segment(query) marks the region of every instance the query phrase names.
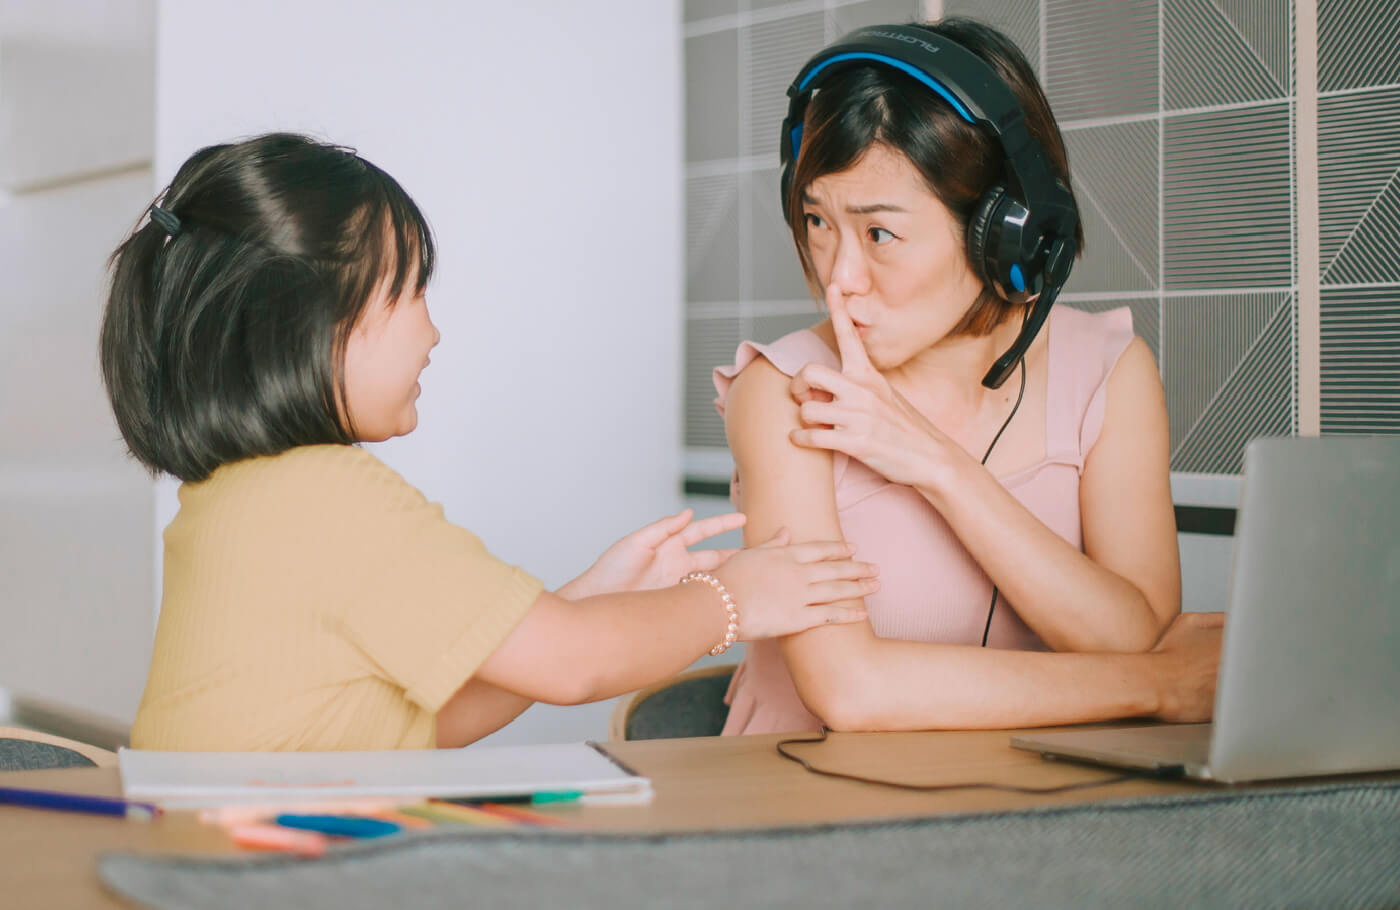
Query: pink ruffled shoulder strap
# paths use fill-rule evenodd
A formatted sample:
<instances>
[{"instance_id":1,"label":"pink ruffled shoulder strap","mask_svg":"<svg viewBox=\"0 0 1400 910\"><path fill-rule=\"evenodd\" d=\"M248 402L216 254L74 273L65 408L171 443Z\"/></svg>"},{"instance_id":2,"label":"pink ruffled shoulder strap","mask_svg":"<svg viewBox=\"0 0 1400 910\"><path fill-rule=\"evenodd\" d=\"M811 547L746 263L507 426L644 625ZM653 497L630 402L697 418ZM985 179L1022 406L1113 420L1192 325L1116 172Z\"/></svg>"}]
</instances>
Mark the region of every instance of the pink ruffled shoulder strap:
<instances>
[{"instance_id":1,"label":"pink ruffled shoulder strap","mask_svg":"<svg viewBox=\"0 0 1400 910\"><path fill-rule=\"evenodd\" d=\"M1051 346L1051 385L1047 426L1052 438L1046 441L1049 452L1075 453L1080 466L1102 431L1109 375L1134 337L1131 309L1122 307L1099 313L1089 313L1061 305L1052 309Z\"/></svg>"},{"instance_id":2,"label":"pink ruffled shoulder strap","mask_svg":"<svg viewBox=\"0 0 1400 910\"><path fill-rule=\"evenodd\" d=\"M717 394L715 405L721 416L725 411L725 404L729 390L735 377L756 358L762 356L781 372L790 376L809 363L815 362L839 369L840 363L839 356L833 351L812 331L804 329L787 335L769 344L760 344L746 340L738 347L733 365L716 367L713 372L713 379Z\"/></svg>"}]
</instances>

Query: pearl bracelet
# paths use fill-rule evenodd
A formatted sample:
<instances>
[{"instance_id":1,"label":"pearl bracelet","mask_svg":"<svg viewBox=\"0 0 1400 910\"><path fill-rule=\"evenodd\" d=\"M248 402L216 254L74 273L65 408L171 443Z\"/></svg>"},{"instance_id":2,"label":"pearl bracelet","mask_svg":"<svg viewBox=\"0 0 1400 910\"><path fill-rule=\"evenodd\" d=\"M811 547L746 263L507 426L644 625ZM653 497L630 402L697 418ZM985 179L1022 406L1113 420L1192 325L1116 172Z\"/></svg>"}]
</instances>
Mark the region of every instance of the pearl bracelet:
<instances>
[{"instance_id":1,"label":"pearl bracelet","mask_svg":"<svg viewBox=\"0 0 1400 910\"><path fill-rule=\"evenodd\" d=\"M680 585L692 581L703 581L719 593L728 615L728 623L726 632L723 640L709 651L710 655L717 656L729 649L736 642L739 626L737 607L732 596L718 578L709 573L696 571L688 574L679 580Z\"/></svg>"}]
</instances>

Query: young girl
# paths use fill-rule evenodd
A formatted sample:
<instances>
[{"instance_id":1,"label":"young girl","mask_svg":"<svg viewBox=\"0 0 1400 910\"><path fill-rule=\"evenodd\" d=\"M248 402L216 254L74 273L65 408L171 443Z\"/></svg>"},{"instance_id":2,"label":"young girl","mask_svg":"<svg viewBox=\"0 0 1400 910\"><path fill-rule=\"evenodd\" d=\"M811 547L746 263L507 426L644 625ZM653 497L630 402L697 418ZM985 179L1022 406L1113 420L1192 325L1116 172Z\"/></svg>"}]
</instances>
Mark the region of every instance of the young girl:
<instances>
[{"instance_id":1,"label":"young girl","mask_svg":"<svg viewBox=\"0 0 1400 910\"><path fill-rule=\"evenodd\" d=\"M180 511L165 532L164 589L151 669L131 737L136 748L187 750L375 749L462 746L502 726L536 700L568 705L611 697L676 673L707 651L718 654L731 644L864 618L861 610L826 605L876 590L873 567L854 561L844 543L786 545L786 533L740 553L687 553L685 546L742 523L742 515L691 524L685 512L620 540L584 575L552 594L524 571L495 560L480 542L357 442L383 440L415 429L419 376L439 338L423 296L435 262L432 237L417 207L392 178L353 152L294 135L276 134L202 149L183 165L144 223L118 248L101 338L101 366L117 423L133 455L151 470L181 478Z\"/></svg>"}]
</instances>

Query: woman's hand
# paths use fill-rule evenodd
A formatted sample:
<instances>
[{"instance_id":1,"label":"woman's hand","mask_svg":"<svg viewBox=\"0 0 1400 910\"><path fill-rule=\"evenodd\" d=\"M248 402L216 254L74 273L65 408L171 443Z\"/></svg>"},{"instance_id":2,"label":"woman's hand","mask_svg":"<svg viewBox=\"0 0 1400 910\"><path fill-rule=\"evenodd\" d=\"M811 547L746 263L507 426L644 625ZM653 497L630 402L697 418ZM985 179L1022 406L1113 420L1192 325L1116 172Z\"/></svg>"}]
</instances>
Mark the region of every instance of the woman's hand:
<instances>
[{"instance_id":1,"label":"woman's hand","mask_svg":"<svg viewBox=\"0 0 1400 910\"><path fill-rule=\"evenodd\" d=\"M865 609L827 606L840 601L855 600L878 590L879 584L874 577L879 570L874 565L852 560L853 547L841 541L811 542L789 545L790 534L782 528L772 539L756 547L739 551L714 573L734 598L739 618L738 639L746 641L789 635L823 624L859 622L867 618Z\"/></svg>"},{"instance_id":2,"label":"woman's hand","mask_svg":"<svg viewBox=\"0 0 1400 910\"><path fill-rule=\"evenodd\" d=\"M661 519L627 535L608 548L587 571L558 590L559 596L572 600L600 594L665 588L676 584L679 578L693 571L710 571L718 567L737 551L730 549L718 549L690 552L687 548L711 537L743 527L746 519L742 513L731 513L691 522L693 511L687 508L680 513Z\"/></svg>"},{"instance_id":3,"label":"woman's hand","mask_svg":"<svg viewBox=\"0 0 1400 910\"><path fill-rule=\"evenodd\" d=\"M1212 613L1184 613L1177 616L1167 628L1151 652L1159 667L1160 708L1156 716L1161 720L1178 723L1197 723L1212 720L1224 622L1224 613Z\"/></svg>"},{"instance_id":4,"label":"woman's hand","mask_svg":"<svg viewBox=\"0 0 1400 910\"><path fill-rule=\"evenodd\" d=\"M790 432L790 439L797 445L841 452L863 463L892 482L916 486L926 482L930 467L939 457L960 449L909 403L871 363L847 311L840 288L834 282L827 287L826 300L842 363L840 372L817 363L805 365L793 378L791 388L803 426Z\"/></svg>"}]
</instances>

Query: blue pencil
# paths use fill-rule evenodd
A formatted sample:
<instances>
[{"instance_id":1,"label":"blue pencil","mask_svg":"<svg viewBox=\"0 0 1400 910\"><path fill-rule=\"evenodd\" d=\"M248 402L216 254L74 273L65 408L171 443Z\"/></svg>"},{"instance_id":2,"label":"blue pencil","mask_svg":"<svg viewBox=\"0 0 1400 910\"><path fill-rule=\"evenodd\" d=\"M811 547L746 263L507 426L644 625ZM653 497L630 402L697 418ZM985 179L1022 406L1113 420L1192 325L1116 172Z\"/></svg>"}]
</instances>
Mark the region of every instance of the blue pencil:
<instances>
[{"instance_id":1,"label":"blue pencil","mask_svg":"<svg viewBox=\"0 0 1400 910\"><path fill-rule=\"evenodd\" d=\"M117 798L74 794L62 792L0 787L0 803L27 807L142 819L149 819L161 814L159 807L148 803L136 803Z\"/></svg>"}]
</instances>

